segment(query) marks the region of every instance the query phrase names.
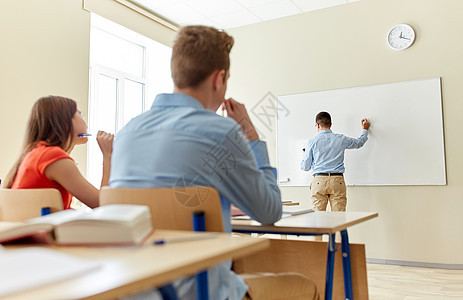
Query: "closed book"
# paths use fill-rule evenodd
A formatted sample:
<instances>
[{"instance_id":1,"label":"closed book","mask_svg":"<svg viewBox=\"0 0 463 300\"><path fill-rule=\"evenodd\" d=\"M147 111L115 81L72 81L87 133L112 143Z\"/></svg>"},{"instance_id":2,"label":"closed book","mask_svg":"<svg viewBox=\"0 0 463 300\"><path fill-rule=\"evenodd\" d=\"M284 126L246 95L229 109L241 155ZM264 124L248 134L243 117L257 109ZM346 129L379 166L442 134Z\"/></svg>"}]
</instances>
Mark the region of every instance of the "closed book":
<instances>
[{"instance_id":1,"label":"closed book","mask_svg":"<svg viewBox=\"0 0 463 300\"><path fill-rule=\"evenodd\" d=\"M313 212L314 210L309 208L305 208L298 206L283 206L283 214L292 215L296 215L308 213Z\"/></svg>"},{"instance_id":2,"label":"closed book","mask_svg":"<svg viewBox=\"0 0 463 300\"><path fill-rule=\"evenodd\" d=\"M0 243L17 240L30 237L42 237L43 241L61 245L136 245L142 243L149 235L153 231L149 207L142 205L114 204L99 207L94 209L90 212L86 212L81 210L65 210L40 217L31 219L25 222L0 222Z\"/></svg>"}]
</instances>

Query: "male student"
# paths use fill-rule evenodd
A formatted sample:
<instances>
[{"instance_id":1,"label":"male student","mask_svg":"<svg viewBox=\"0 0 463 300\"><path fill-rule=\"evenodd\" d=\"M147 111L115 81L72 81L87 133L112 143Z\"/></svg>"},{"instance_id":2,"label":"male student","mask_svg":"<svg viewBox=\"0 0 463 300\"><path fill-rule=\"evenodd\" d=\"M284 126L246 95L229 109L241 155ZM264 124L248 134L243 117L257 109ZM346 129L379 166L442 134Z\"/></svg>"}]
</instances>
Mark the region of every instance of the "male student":
<instances>
[{"instance_id":1,"label":"male student","mask_svg":"<svg viewBox=\"0 0 463 300\"><path fill-rule=\"evenodd\" d=\"M301 164L301 169L307 171L311 170L313 177L310 187L314 211L325 211L329 200L331 211L345 211L347 202L346 192L346 188L343 175L345 171L344 162L344 153L346 149L357 149L362 147L368 139L368 131L370 124L366 118L361 120L362 131L358 138L351 138L340 134L336 134L331 131L331 115L327 112L321 112L316 115L316 123L319 134L315 137L309 140L304 151L303 158Z\"/></svg>"},{"instance_id":2,"label":"male student","mask_svg":"<svg viewBox=\"0 0 463 300\"><path fill-rule=\"evenodd\" d=\"M234 42L233 38L224 32L210 27L198 26L187 26L179 32L172 51L171 68L175 93L158 95L149 111L133 119L117 135L113 148L110 186L139 188L162 187L213 186L220 193L225 232L231 232L230 205L233 204L257 221L266 224L271 224L280 219L282 212L281 196L276 181L276 170L270 166L265 142L261 141L243 105L232 99L224 100L229 74L229 54ZM306 277L296 273L264 276L258 275L243 277L237 275L230 270L231 262L227 262L210 269L208 273L210 299L273 299L318 299L315 285ZM181 299L196 299L195 286L193 278L185 278L173 283ZM214 112L223 104L229 118L221 117Z\"/></svg>"}]
</instances>

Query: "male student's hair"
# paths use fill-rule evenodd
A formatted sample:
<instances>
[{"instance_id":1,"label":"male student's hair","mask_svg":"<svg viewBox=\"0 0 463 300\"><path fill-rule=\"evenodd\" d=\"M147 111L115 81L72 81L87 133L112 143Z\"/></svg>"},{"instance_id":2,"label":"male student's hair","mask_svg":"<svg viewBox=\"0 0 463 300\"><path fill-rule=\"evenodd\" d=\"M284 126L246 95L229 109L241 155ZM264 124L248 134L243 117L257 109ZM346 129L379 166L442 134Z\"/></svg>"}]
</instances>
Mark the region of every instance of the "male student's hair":
<instances>
[{"instance_id":1,"label":"male student's hair","mask_svg":"<svg viewBox=\"0 0 463 300\"><path fill-rule=\"evenodd\" d=\"M323 127L327 127L331 126L331 117L329 113L327 112L320 112L316 115L316 119L315 119L317 124Z\"/></svg>"},{"instance_id":2,"label":"male student's hair","mask_svg":"<svg viewBox=\"0 0 463 300\"><path fill-rule=\"evenodd\" d=\"M175 86L179 88L196 87L201 83L216 70L223 70L228 71L230 66L229 54L234 43L234 39L226 33L211 27L203 26L187 26L182 28L178 34L172 50L171 66L172 76Z\"/></svg>"},{"instance_id":3,"label":"male student's hair","mask_svg":"<svg viewBox=\"0 0 463 300\"><path fill-rule=\"evenodd\" d=\"M11 187L20 165L25 156L41 141L45 141L50 146L58 146L67 151L71 145L71 141L74 130L72 119L77 111L77 105L75 101L68 98L56 96L47 96L37 100L33 106L28 123L22 152L19 158L13 166L6 177L6 182L5 187L9 188Z\"/></svg>"}]
</instances>

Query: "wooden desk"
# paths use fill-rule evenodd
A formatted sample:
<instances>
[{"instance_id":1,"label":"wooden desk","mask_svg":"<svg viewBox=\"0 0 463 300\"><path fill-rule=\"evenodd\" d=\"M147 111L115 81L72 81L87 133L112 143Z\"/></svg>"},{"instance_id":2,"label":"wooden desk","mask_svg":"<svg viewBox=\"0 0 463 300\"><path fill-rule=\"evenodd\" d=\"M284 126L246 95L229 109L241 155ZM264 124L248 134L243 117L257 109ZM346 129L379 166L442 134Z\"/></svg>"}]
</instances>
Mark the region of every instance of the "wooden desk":
<instances>
[{"instance_id":1,"label":"wooden desk","mask_svg":"<svg viewBox=\"0 0 463 300\"><path fill-rule=\"evenodd\" d=\"M19 299L110 299L131 295L158 286L163 285L183 276L194 274L229 259L238 258L267 248L270 244L268 240L263 239L241 238L233 237L227 234L219 234L216 238L175 243L156 246L149 245L153 240L179 236L185 236L199 233L164 230L157 230L147 241L148 246L132 247L109 247L105 248L87 247L50 247L51 249L90 260L95 260L102 263L102 267L94 271L81 276L8 296L8 300ZM18 246L7 246L7 251Z\"/></svg>"},{"instance_id":2,"label":"wooden desk","mask_svg":"<svg viewBox=\"0 0 463 300\"><path fill-rule=\"evenodd\" d=\"M336 212L317 211L309 213L284 218L272 225L262 225L258 222L249 220L232 220L232 228L234 232L261 233L292 234L302 235L307 234L333 234L346 229L351 226L368 220L377 217L379 213L373 212Z\"/></svg>"},{"instance_id":3,"label":"wooden desk","mask_svg":"<svg viewBox=\"0 0 463 300\"><path fill-rule=\"evenodd\" d=\"M353 300L352 281L350 259L350 251L347 228L351 226L368 220L377 217L379 213L373 212L327 212L318 211L310 213L284 218L272 225L263 225L255 221L245 220L232 220L232 231L242 233L268 233L279 234L302 235L312 235L329 234L327 266L326 270L325 299L332 299L333 276L334 270L334 259L336 250L335 243L335 233L340 231L342 240L341 244L344 275L345 299Z\"/></svg>"}]
</instances>

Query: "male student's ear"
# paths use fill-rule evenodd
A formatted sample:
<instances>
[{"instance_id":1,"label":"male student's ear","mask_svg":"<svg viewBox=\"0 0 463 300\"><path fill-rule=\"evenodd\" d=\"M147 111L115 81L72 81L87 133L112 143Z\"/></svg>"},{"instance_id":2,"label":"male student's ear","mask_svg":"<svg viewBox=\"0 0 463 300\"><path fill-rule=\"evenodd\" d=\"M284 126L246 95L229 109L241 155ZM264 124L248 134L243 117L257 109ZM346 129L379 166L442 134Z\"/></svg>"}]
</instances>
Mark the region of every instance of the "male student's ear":
<instances>
[{"instance_id":1,"label":"male student's ear","mask_svg":"<svg viewBox=\"0 0 463 300\"><path fill-rule=\"evenodd\" d=\"M226 87L226 82L228 78L224 77L227 76L228 76L228 72L224 70L217 70L212 73L213 82L213 86L215 90L219 90L221 88L225 85Z\"/></svg>"}]
</instances>

